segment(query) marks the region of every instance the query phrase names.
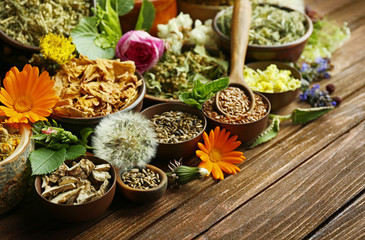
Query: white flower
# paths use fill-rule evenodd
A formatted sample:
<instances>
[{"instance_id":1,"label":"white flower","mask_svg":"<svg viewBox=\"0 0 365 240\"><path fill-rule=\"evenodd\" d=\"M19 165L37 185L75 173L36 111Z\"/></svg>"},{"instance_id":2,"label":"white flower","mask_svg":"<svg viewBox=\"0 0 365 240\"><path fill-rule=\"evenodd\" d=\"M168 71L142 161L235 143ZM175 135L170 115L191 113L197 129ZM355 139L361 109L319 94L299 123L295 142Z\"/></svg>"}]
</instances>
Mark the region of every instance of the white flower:
<instances>
[{"instance_id":1,"label":"white flower","mask_svg":"<svg viewBox=\"0 0 365 240\"><path fill-rule=\"evenodd\" d=\"M92 139L92 144L95 156L106 160L118 168L122 171L126 171L136 166L139 167L143 167L150 162L153 157L155 156L158 143L157 137L154 129L151 125L150 121L138 113L128 112L120 112L118 113L112 114L102 119L95 129L94 135Z\"/></svg>"}]
</instances>

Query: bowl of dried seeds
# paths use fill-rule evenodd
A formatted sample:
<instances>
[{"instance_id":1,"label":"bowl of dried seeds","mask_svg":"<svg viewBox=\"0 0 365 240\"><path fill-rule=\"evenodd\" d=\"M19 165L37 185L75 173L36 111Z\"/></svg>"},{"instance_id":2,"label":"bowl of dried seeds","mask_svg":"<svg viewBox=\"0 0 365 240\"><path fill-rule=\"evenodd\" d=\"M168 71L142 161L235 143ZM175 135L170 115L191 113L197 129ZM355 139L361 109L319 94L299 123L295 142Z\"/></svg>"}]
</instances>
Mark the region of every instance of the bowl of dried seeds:
<instances>
[{"instance_id":1,"label":"bowl of dried seeds","mask_svg":"<svg viewBox=\"0 0 365 240\"><path fill-rule=\"evenodd\" d=\"M117 185L120 190L126 198L134 202L142 203L146 203L155 201L161 197L166 190L168 185L167 176L164 171L152 165L147 165L143 168L134 168L128 171L118 174L117 179Z\"/></svg>"},{"instance_id":2,"label":"bowl of dried seeds","mask_svg":"<svg viewBox=\"0 0 365 240\"><path fill-rule=\"evenodd\" d=\"M157 160L165 160L170 161L174 159L188 158L194 155L197 148L197 144L201 140L203 132L205 131L207 123L203 113L197 109L182 103L162 103L149 107L140 113L149 119L158 136L159 143L156 156Z\"/></svg>"},{"instance_id":3,"label":"bowl of dried seeds","mask_svg":"<svg viewBox=\"0 0 365 240\"><path fill-rule=\"evenodd\" d=\"M92 156L83 156L73 161L67 161L52 173L37 177L35 181L35 188L43 206L47 209L50 214L59 219L71 222L79 222L91 220L100 216L110 205L114 197L116 188L116 169L105 160Z\"/></svg>"},{"instance_id":4,"label":"bowl of dried seeds","mask_svg":"<svg viewBox=\"0 0 365 240\"><path fill-rule=\"evenodd\" d=\"M256 105L253 110L249 112L250 102L244 91L232 83L228 88L222 90L219 98L220 104L224 111L228 115L222 115L216 111L215 102L215 96L203 104L202 110L207 119L209 127L214 128L217 126L224 128L231 132L232 135L237 135L239 141L241 141L243 146L249 146L257 137L260 133L266 129L269 115L271 109L271 105L268 99L262 94L258 92L254 92Z\"/></svg>"}]
</instances>

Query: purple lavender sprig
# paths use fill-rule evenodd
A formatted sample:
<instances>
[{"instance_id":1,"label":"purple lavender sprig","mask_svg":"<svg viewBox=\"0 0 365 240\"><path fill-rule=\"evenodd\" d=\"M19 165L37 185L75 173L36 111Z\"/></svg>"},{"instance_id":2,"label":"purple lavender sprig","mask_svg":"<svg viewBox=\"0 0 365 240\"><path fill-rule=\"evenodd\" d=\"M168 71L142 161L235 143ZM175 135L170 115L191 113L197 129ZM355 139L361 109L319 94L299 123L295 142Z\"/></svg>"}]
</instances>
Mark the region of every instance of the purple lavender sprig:
<instances>
[{"instance_id":1,"label":"purple lavender sprig","mask_svg":"<svg viewBox=\"0 0 365 240\"><path fill-rule=\"evenodd\" d=\"M329 84L326 86L326 90L322 91L321 92L319 84L314 84L312 88L309 88L304 91L299 96L300 99L308 103L313 107L337 106L341 103L342 99L340 97L336 97L332 98L329 94L333 92L334 92L335 88L333 84Z\"/></svg>"}]
</instances>

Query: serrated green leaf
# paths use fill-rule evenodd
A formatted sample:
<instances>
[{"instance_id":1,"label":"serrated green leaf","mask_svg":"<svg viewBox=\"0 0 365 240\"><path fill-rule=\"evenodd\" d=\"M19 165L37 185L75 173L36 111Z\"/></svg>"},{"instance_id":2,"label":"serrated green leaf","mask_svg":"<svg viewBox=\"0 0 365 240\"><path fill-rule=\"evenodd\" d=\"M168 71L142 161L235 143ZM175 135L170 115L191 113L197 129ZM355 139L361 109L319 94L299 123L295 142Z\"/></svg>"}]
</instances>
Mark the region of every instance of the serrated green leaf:
<instances>
[{"instance_id":1,"label":"serrated green leaf","mask_svg":"<svg viewBox=\"0 0 365 240\"><path fill-rule=\"evenodd\" d=\"M253 144L249 147L252 148L253 148L261 144L269 141L277 136L279 132L280 126L280 122L279 118L273 118L272 122L264 132L260 134Z\"/></svg>"},{"instance_id":2,"label":"serrated green leaf","mask_svg":"<svg viewBox=\"0 0 365 240\"><path fill-rule=\"evenodd\" d=\"M84 147L88 149L92 149L93 148L87 145L88 143L88 137L92 134L94 130L91 128L84 128L80 131L81 139L80 141Z\"/></svg>"},{"instance_id":3,"label":"serrated green leaf","mask_svg":"<svg viewBox=\"0 0 365 240\"><path fill-rule=\"evenodd\" d=\"M31 165L32 171L32 175L40 175L47 174L55 170L65 161L66 153L66 149L64 148L57 151L50 149L45 148L41 148L35 150L31 153L29 158Z\"/></svg>"},{"instance_id":4,"label":"serrated green leaf","mask_svg":"<svg viewBox=\"0 0 365 240\"><path fill-rule=\"evenodd\" d=\"M310 108L306 109L298 108L294 109L292 115L292 122L295 124L303 124L315 119L319 117L328 112L334 108L335 107L331 106L329 107L322 107Z\"/></svg>"},{"instance_id":5,"label":"serrated green leaf","mask_svg":"<svg viewBox=\"0 0 365 240\"><path fill-rule=\"evenodd\" d=\"M86 151L86 148L84 146L80 145L72 145L74 146L70 146L67 150L65 159L68 160L73 160L83 155L85 155Z\"/></svg>"},{"instance_id":6,"label":"serrated green leaf","mask_svg":"<svg viewBox=\"0 0 365 240\"><path fill-rule=\"evenodd\" d=\"M155 9L153 3L147 0L143 0L139 14L135 28L135 30L141 30L150 31L148 30L152 27L155 17Z\"/></svg>"}]
</instances>

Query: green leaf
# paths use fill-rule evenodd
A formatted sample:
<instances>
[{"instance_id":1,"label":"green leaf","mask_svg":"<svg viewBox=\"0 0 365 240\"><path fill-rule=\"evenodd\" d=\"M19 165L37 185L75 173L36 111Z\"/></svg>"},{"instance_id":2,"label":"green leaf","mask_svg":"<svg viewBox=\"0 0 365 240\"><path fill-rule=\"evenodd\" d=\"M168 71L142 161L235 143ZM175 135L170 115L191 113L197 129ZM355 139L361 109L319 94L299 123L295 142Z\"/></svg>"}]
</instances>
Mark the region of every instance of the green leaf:
<instances>
[{"instance_id":1,"label":"green leaf","mask_svg":"<svg viewBox=\"0 0 365 240\"><path fill-rule=\"evenodd\" d=\"M228 87L229 83L229 79L228 77L224 77L213 81L211 81L205 84L202 84L199 79L194 83L193 91L189 92L184 92L180 93L179 98L181 101L191 106L201 109L203 103L208 100L216 94L217 92L222 90Z\"/></svg>"},{"instance_id":2,"label":"green leaf","mask_svg":"<svg viewBox=\"0 0 365 240\"><path fill-rule=\"evenodd\" d=\"M85 155L86 151L86 148L84 146L80 145L72 145L74 146L70 146L67 150L65 159L68 160L73 160L83 155Z\"/></svg>"},{"instance_id":3,"label":"green leaf","mask_svg":"<svg viewBox=\"0 0 365 240\"><path fill-rule=\"evenodd\" d=\"M115 9L120 17L121 16L128 14L134 7L134 0L111 0L112 6L114 6L113 4L117 3L117 8L115 8Z\"/></svg>"},{"instance_id":4,"label":"green leaf","mask_svg":"<svg viewBox=\"0 0 365 240\"><path fill-rule=\"evenodd\" d=\"M35 150L31 153L29 158L31 165L32 171L32 175L40 175L47 174L55 170L65 161L66 154L66 150L67 149L63 148L57 151L50 149L45 148L41 148Z\"/></svg>"},{"instance_id":5,"label":"green leaf","mask_svg":"<svg viewBox=\"0 0 365 240\"><path fill-rule=\"evenodd\" d=\"M150 31L148 30L152 27L155 17L155 9L153 3L147 0L143 0L139 14L135 28L135 30L141 30Z\"/></svg>"},{"instance_id":6,"label":"green leaf","mask_svg":"<svg viewBox=\"0 0 365 240\"><path fill-rule=\"evenodd\" d=\"M94 130L91 128L83 128L80 132L81 138L80 142L84 147L88 149L92 149L93 148L87 145L88 143L88 137L92 134Z\"/></svg>"},{"instance_id":7,"label":"green leaf","mask_svg":"<svg viewBox=\"0 0 365 240\"><path fill-rule=\"evenodd\" d=\"M71 36L78 52L86 56L92 60L99 58L112 59L115 54L115 47L109 48L104 49L96 45L96 40L99 35L98 28L97 30L98 22L98 18L95 16L91 17L87 17L82 19L79 23L71 32ZM100 41L100 37L98 40Z\"/></svg>"},{"instance_id":8,"label":"green leaf","mask_svg":"<svg viewBox=\"0 0 365 240\"><path fill-rule=\"evenodd\" d=\"M252 148L253 148L261 144L269 141L277 136L279 132L280 126L280 122L279 118L273 118L272 122L264 132L260 134L253 144L249 147Z\"/></svg>"},{"instance_id":9,"label":"green leaf","mask_svg":"<svg viewBox=\"0 0 365 240\"><path fill-rule=\"evenodd\" d=\"M328 112L334 108L335 107L331 106L329 107L322 107L310 108L306 109L298 108L294 109L292 115L292 122L295 124L303 124L315 119L319 117Z\"/></svg>"}]
</instances>

